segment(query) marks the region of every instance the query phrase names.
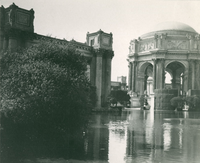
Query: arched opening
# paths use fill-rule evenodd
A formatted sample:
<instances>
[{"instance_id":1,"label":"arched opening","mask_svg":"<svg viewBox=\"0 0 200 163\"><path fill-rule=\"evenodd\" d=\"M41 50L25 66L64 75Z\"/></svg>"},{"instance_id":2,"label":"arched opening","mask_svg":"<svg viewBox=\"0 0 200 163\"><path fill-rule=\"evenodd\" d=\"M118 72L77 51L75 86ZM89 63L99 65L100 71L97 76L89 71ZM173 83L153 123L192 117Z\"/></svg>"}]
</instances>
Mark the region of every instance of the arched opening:
<instances>
[{"instance_id":1,"label":"arched opening","mask_svg":"<svg viewBox=\"0 0 200 163\"><path fill-rule=\"evenodd\" d=\"M140 95L144 94L144 91L147 91L148 96L149 95L153 92L151 91L150 93L150 86L152 90L153 88L153 65L151 63L147 62L143 63L140 67L139 65L138 70L136 84L136 93L137 91Z\"/></svg>"},{"instance_id":2,"label":"arched opening","mask_svg":"<svg viewBox=\"0 0 200 163\"><path fill-rule=\"evenodd\" d=\"M146 90L148 95L154 94L153 93L153 66L150 64L149 63L145 70L144 79L144 90Z\"/></svg>"},{"instance_id":3,"label":"arched opening","mask_svg":"<svg viewBox=\"0 0 200 163\"><path fill-rule=\"evenodd\" d=\"M179 62L175 61L167 65L166 69L165 80L165 88L178 89L181 95L183 94L184 90L184 74L185 68L183 64ZM170 81L171 78L171 83Z\"/></svg>"},{"instance_id":4,"label":"arched opening","mask_svg":"<svg viewBox=\"0 0 200 163\"><path fill-rule=\"evenodd\" d=\"M172 89L172 83L171 85L172 81L171 83L172 78L171 74L167 71L165 71L165 89Z\"/></svg>"}]
</instances>

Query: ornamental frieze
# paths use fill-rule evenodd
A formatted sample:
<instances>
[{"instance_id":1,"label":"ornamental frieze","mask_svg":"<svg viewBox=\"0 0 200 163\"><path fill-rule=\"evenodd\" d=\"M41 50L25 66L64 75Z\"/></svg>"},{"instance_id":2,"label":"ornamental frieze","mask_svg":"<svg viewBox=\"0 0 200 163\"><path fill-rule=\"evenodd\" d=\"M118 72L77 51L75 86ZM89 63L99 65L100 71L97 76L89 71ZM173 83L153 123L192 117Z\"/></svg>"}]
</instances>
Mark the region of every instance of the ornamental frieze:
<instances>
[{"instance_id":1,"label":"ornamental frieze","mask_svg":"<svg viewBox=\"0 0 200 163\"><path fill-rule=\"evenodd\" d=\"M171 40L167 42L167 49L172 50L187 50L188 49L188 45L187 41L177 40Z\"/></svg>"},{"instance_id":2,"label":"ornamental frieze","mask_svg":"<svg viewBox=\"0 0 200 163\"><path fill-rule=\"evenodd\" d=\"M152 40L152 42L141 43L139 49L140 52L145 51L151 50L155 48L155 44Z\"/></svg>"}]
</instances>

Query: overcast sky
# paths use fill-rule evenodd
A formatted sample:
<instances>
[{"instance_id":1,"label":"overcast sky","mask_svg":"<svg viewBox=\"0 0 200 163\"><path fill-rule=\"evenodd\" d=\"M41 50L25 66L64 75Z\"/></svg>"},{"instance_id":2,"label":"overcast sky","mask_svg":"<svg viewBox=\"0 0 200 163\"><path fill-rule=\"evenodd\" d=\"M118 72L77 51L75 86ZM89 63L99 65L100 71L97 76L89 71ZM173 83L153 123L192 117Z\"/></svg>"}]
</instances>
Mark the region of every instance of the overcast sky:
<instances>
[{"instance_id":1,"label":"overcast sky","mask_svg":"<svg viewBox=\"0 0 200 163\"><path fill-rule=\"evenodd\" d=\"M14 2L18 7L29 10L33 8L35 12L35 19L34 21L35 33L46 35L50 35L53 37L69 40L73 39L80 42L86 42L86 33L88 32L92 33L97 31L100 29L108 33L113 32L113 48L115 56L112 61L112 81L116 81L118 76L128 76L128 68L127 57L129 49L129 44L132 39L136 39L141 35L152 30L156 24L167 21L178 21L189 25L195 29L200 34L200 1L192 1L154 0L148 0L144 1L140 0L0 0L0 5L2 5L6 8Z\"/></svg>"}]
</instances>

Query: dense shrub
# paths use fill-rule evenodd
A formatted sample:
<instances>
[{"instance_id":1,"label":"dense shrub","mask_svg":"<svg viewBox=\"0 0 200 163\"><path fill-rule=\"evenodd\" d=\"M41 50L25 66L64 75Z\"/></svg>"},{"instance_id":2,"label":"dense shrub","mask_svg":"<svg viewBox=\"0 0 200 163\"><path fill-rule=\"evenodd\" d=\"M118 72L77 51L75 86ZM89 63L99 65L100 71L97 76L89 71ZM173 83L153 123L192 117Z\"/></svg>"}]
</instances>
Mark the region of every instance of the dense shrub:
<instances>
[{"instance_id":1,"label":"dense shrub","mask_svg":"<svg viewBox=\"0 0 200 163\"><path fill-rule=\"evenodd\" d=\"M91 87L89 80L86 75L85 71L87 70L87 59L79 53L72 45L66 43L64 46L59 44L56 40L50 40L42 39L36 44L28 48L13 53L9 52L5 52L1 54L0 67L1 65L1 82L0 93L1 106L0 110L1 116L1 122L5 137L10 134L5 134L11 132L15 141L21 141L17 139L21 136L30 141L32 140L40 142L42 140L48 140L55 145L57 141L61 141L57 145L63 144L63 140L67 138L65 134L74 133L73 138L77 135L81 137L81 132L86 126L89 114L92 108L95 104L95 88Z\"/></svg>"},{"instance_id":2,"label":"dense shrub","mask_svg":"<svg viewBox=\"0 0 200 163\"><path fill-rule=\"evenodd\" d=\"M110 95L109 96L110 102L113 104L117 104L117 102L122 103L120 104L125 104L125 106L128 102L129 104L130 97L127 93L127 91L119 90L115 91L111 91Z\"/></svg>"},{"instance_id":3,"label":"dense shrub","mask_svg":"<svg viewBox=\"0 0 200 163\"><path fill-rule=\"evenodd\" d=\"M184 103L184 101L182 97L178 96L177 97L173 97L170 101L171 105L175 108L173 109L182 110Z\"/></svg>"},{"instance_id":4,"label":"dense shrub","mask_svg":"<svg viewBox=\"0 0 200 163\"><path fill-rule=\"evenodd\" d=\"M192 95L194 96L187 96L185 99L186 103L188 104L190 109L200 110L200 97L196 95Z\"/></svg>"},{"instance_id":5,"label":"dense shrub","mask_svg":"<svg viewBox=\"0 0 200 163\"><path fill-rule=\"evenodd\" d=\"M189 106L189 110L200 110L200 97L196 95L192 95L194 96L180 97L182 96L175 97L170 100L171 104L174 108L174 109L181 110L183 109L184 105L188 105Z\"/></svg>"}]
</instances>

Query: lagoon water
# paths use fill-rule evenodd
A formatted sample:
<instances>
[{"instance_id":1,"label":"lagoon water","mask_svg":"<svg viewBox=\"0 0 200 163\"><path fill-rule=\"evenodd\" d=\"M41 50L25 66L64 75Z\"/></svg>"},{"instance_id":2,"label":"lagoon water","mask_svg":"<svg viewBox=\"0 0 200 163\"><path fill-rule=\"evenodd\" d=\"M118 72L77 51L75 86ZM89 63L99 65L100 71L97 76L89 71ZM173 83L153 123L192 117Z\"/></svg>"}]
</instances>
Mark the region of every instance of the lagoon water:
<instances>
[{"instance_id":1,"label":"lagoon water","mask_svg":"<svg viewBox=\"0 0 200 163\"><path fill-rule=\"evenodd\" d=\"M93 163L179 163L200 163L200 113L196 112L181 112L159 111L151 112L153 111L126 110L126 111L110 113L94 113L91 115L89 128L83 135L83 151L75 152L72 159L56 158L36 158L35 161L27 160L27 159L22 162L36 163L80 163L84 162Z\"/></svg>"},{"instance_id":2,"label":"lagoon water","mask_svg":"<svg viewBox=\"0 0 200 163\"><path fill-rule=\"evenodd\" d=\"M200 163L200 113L190 112L176 112L156 111L152 113L151 111L129 110L131 111L123 111L122 113L114 114L97 114L93 115L90 129L88 146L92 149L87 148L88 156L87 160L92 160L113 163L179 163L177 162L186 163Z\"/></svg>"}]
</instances>

